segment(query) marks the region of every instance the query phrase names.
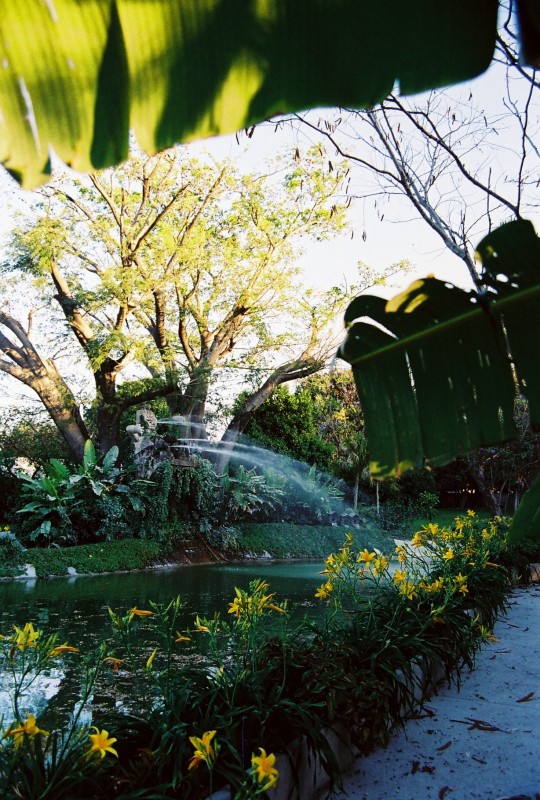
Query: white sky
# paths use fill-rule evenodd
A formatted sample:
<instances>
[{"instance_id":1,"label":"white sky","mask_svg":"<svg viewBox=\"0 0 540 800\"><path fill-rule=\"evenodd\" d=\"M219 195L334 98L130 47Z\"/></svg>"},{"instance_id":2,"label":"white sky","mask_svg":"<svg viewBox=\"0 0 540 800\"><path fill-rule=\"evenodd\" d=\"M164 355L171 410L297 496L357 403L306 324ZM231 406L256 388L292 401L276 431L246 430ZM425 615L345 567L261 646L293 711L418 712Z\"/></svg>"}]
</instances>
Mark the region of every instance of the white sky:
<instances>
[{"instance_id":1,"label":"white sky","mask_svg":"<svg viewBox=\"0 0 540 800\"><path fill-rule=\"evenodd\" d=\"M445 248L437 235L430 230L424 222L413 219L407 222L394 223L386 220L380 221L374 213L367 220L361 202L353 203L349 211L349 230L339 237L327 242L314 242L307 244L301 263L307 283L323 288L328 288L345 279L348 283L356 283L358 273L358 262L362 262L382 272L386 267L403 260L409 260L416 268L406 276L396 276L393 280L393 287L386 290L376 289L377 293L391 295L404 288L416 278L433 273L439 278L449 280L467 288L472 286L465 265ZM294 132L275 131L272 126L259 126L248 143L244 136L238 144L236 135L219 137L189 147L195 151L207 152L219 158L224 157L240 158L248 169L263 159L270 158L287 144L294 146L296 142ZM403 219L409 219L413 216L410 207L403 201ZM362 233L366 228L367 238L363 242Z\"/></svg>"},{"instance_id":2,"label":"white sky","mask_svg":"<svg viewBox=\"0 0 540 800\"><path fill-rule=\"evenodd\" d=\"M380 271L404 259L412 263L413 271L406 275L396 276L392 285L384 289L377 287L374 292L390 297L417 278L431 274L467 289L472 288L472 283L464 263L444 246L440 238L425 223L414 217L416 213L405 199L392 198L389 210L382 223L372 209L372 203L353 202L349 214L351 231L329 242L312 242L301 262L308 282L326 289L344 279L351 283L355 282L359 260ZM221 137L190 145L195 151L206 151L218 157L241 158L247 169L256 168L258 163L278 152L284 145L295 146L299 143L307 144L307 133L281 129L275 132L275 126L267 124L256 128L251 139L242 134ZM501 99L504 93L504 75L501 67L496 66L475 80L447 90L448 95L473 93L475 104L489 115L501 114ZM505 165L505 146L508 158L515 145L515 139L511 139L501 130L500 149L489 156L498 162L500 175ZM538 229L540 221L529 214ZM316 141L316 134L310 133L311 142ZM365 230L367 235L364 242L361 234Z\"/></svg>"}]
</instances>

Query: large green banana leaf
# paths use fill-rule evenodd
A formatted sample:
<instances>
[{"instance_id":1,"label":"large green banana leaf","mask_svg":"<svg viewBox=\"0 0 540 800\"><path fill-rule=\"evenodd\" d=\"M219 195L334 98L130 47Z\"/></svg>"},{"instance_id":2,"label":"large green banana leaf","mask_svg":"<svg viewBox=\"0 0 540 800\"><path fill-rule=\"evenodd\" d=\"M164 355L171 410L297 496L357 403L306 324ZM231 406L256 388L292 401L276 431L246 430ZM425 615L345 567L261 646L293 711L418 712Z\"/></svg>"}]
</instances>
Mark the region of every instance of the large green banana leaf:
<instances>
[{"instance_id":1,"label":"large green banana leaf","mask_svg":"<svg viewBox=\"0 0 540 800\"><path fill-rule=\"evenodd\" d=\"M414 282L407 290L388 301L372 296L360 296L351 303L344 317L349 330L339 354L351 364L365 418L373 476L379 478L429 464L437 467L477 447L492 445L514 438L513 407L517 391L529 400L531 424L540 429L540 359L536 337L540 315L540 242L531 223L522 220L507 223L484 239L477 249L484 268L484 292L467 292L431 277ZM534 522L538 505L529 499L518 519L522 530L527 529L527 537L540 535L540 518Z\"/></svg>"},{"instance_id":2,"label":"large green banana leaf","mask_svg":"<svg viewBox=\"0 0 540 800\"><path fill-rule=\"evenodd\" d=\"M114 164L127 156L129 129L149 153L182 141L235 131L277 113L325 105L370 106L385 96L397 81L404 94L470 79L486 69L493 55L499 0L454 0L448 3L431 0L2 0L0 18L0 160L27 187L43 182L49 170L50 147L66 162L82 172ZM520 0L523 53L530 63L536 61L540 52L540 24L537 0Z\"/></svg>"}]
</instances>

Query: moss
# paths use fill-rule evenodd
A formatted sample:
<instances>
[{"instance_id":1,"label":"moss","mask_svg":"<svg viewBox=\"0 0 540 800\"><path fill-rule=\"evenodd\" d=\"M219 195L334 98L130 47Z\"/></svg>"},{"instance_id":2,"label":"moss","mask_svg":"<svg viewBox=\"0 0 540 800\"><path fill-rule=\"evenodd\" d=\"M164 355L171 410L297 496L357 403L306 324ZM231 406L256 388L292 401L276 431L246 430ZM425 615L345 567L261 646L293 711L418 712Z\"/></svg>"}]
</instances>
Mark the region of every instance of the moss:
<instances>
[{"instance_id":1,"label":"moss","mask_svg":"<svg viewBox=\"0 0 540 800\"><path fill-rule=\"evenodd\" d=\"M156 542L128 539L115 542L108 542L95 545L81 545L68 548L34 549L25 552L25 561L34 566L38 577L55 576L60 576L68 574L68 568L74 568L79 574L111 572L126 570L142 569L160 560L163 555L163 548Z\"/></svg>"},{"instance_id":2,"label":"moss","mask_svg":"<svg viewBox=\"0 0 540 800\"><path fill-rule=\"evenodd\" d=\"M235 526L239 533L238 551L260 553L265 551L275 558L326 558L330 552L336 552L343 544L345 532L352 533L357 548L375 548L387 552L394 549L394 538L386 532L366 527L359 530L349 526L307 525L292 525L288 523L241 523Z\"/></svg>"}]
</instances>

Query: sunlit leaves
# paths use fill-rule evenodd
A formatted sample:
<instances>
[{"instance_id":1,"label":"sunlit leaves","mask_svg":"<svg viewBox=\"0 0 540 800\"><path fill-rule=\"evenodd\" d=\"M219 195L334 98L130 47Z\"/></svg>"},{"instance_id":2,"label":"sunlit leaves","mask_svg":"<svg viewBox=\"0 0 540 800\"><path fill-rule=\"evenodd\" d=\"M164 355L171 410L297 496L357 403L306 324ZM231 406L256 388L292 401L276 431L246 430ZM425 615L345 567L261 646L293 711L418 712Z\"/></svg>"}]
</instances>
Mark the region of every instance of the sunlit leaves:
<instances>
[{"instance_id":1,"label":"sunlit leaves","mask_svg":"<svg viewBox=\"0 0 540 800\"><path fill-rule=\"evenodd\" d=\"M28 0L23 13L15 0L3 4L0 26L0 109L0 158L25 185L36 185L49 174L49 147L77 169L88 171L115 163L127 156L129 128L133 129L141 145L150 152L187 140L238 130L276 113L326 105L369 106L382 99L398 81L404 92L414 92L471 78L488 67L494 48L498 0L436 4L428 0L344 1L337 8L333 0L263 0L228 4L213 0L147 0L137 3L130 0L53 0Z\"/></svg>"}]
</instances>

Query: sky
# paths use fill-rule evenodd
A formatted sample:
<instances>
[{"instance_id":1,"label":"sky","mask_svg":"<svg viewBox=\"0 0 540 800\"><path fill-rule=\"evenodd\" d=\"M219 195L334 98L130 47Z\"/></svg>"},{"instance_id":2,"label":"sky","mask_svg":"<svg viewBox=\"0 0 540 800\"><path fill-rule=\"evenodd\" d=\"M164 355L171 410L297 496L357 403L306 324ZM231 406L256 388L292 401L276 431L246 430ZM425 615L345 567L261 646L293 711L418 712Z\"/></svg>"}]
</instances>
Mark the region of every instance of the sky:
<instances>
[{"instance_id":1,"label":"sky","mask_svg":"<svg viewBox=\"0 0 540 800\"><path fill-rule=\"evenodd\" d=\"M407 259L412 267L410 274L396 276L386 288L377 287L376 293L388 297L403 289L416 279L432 274L466 289L472 289L471 278L463 262L446 248L439 237L424 222L417 218L406 200L393 197L390 206L391 210L382 222L374 211L371 202L354 201L349 210L349 230L340 237L329 242L314 242L307 248L301 264L307 282L326 289L342 279L355 283L358 262L363 262L381 272L393 264ZM267 123L256 127L250 139L243 134L220 137L189 145L196 152L207 152L216 157L231 157L239 160L249 169L278 152L282 147L308 144L317 140L316 135L304 129L296 130ZM474 100L488 115L497 113L504 87L502 73L495 68L475 80L446 90L451 98L474 93ZM504 169L505 149L503 145L498 153L491 155L499 160L498 171ZM362 194L362 182L357 179L356 192ZM508 139L508 152L512 151L515 140ZM501 131L501 146L505 132ZM366 231L365 241L362 235Z\"/></svg>"},{"instance_id":2,"label":"sky","mask_svg":"<svg viewBox=\"0 0 540 800\"><path fill-rule=\"evenodd\" d=\"M450 280L465 288L471 288L471 282L465 267L459 259L447 251L436 234L432 233L422 221L411 219L410 209L404 201L401 205L403 217L407 222L380 221L375 214L369 215L366 221L366 210L361 203L352 203L348 217L348 230L342 235L327 242L313 242L305 247L305 252L300 262L306 283L322 288L328 288L342 281L355 284L358 273L358 263L362 262L379 271L403 260L411 261L412 271L406 275L396 275L386 290L377 288L376 293L390 296L405 287L416 278L432 273L444 280ZM248 169L265 158L270 158L284 146L294 146L298 140L298 134L292 131L275 131L274 126L258 126L250 140L246 144L246 137L228 136L219 137L189 146L196 152L207 152L216 157L230 157L240 160ZM365 242L362 237L364 228L367 233Z\"/></svg>"}]
</instances>

